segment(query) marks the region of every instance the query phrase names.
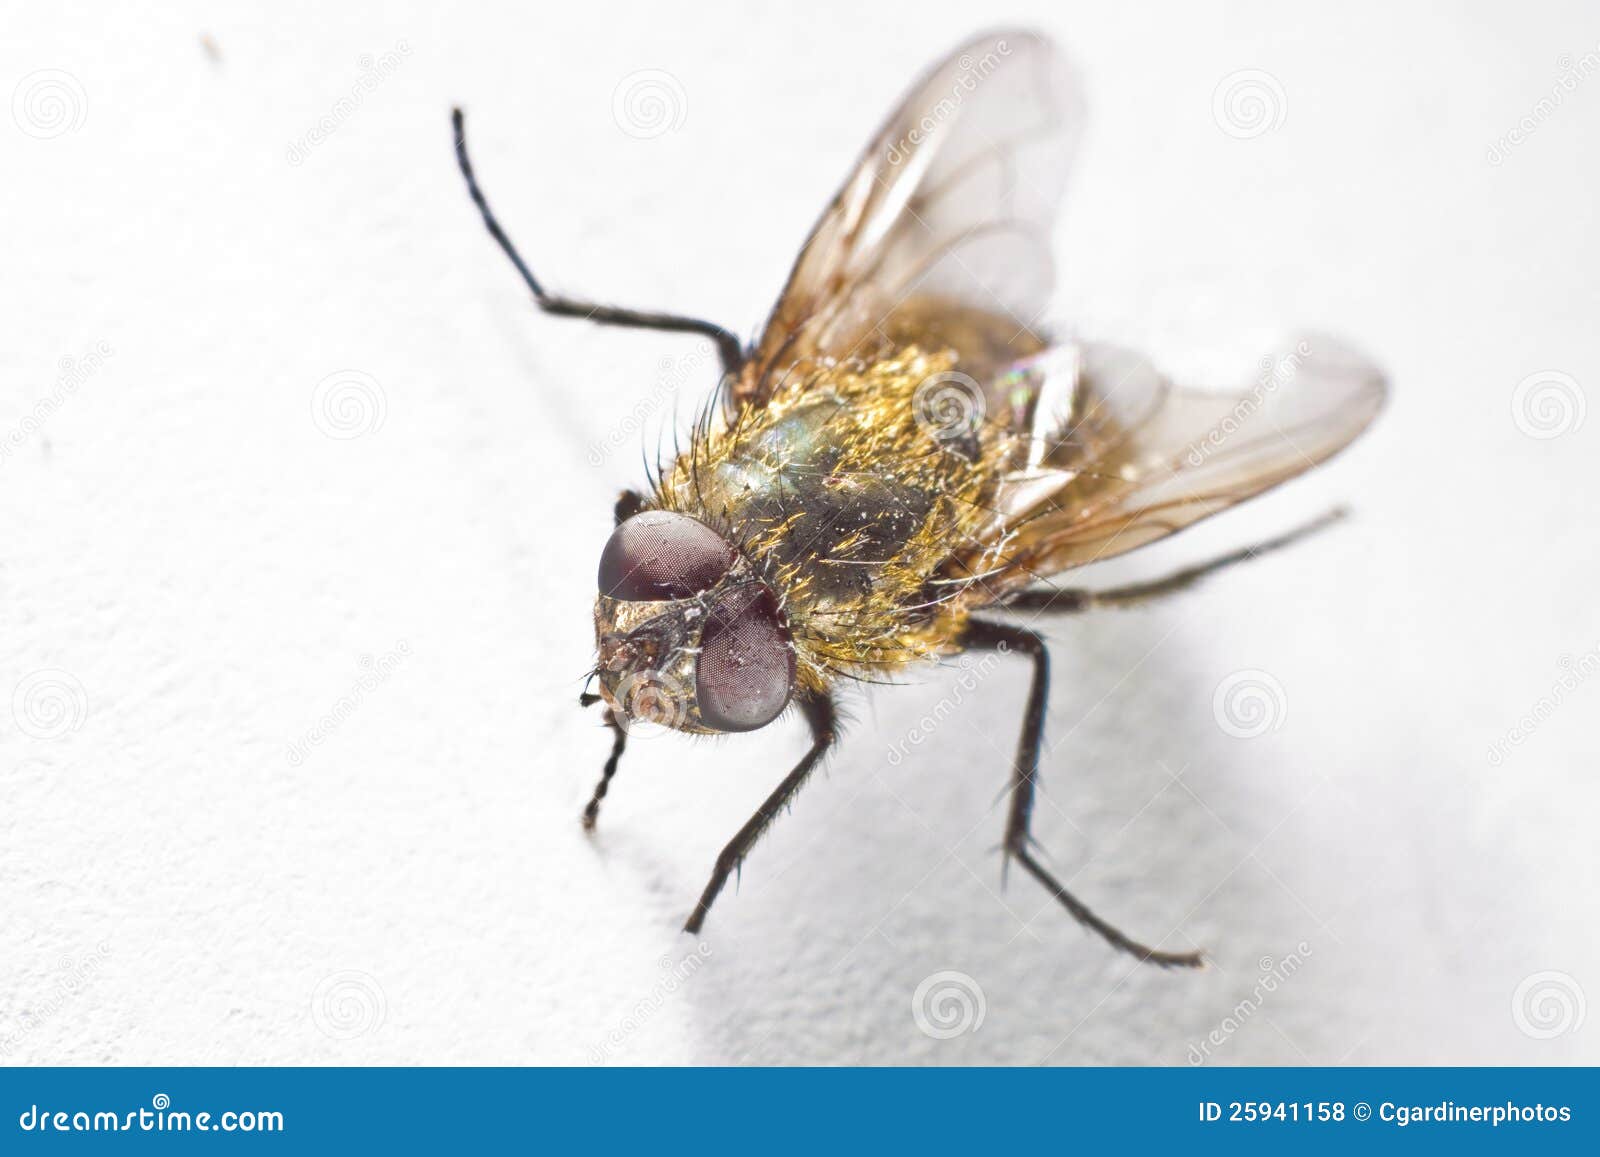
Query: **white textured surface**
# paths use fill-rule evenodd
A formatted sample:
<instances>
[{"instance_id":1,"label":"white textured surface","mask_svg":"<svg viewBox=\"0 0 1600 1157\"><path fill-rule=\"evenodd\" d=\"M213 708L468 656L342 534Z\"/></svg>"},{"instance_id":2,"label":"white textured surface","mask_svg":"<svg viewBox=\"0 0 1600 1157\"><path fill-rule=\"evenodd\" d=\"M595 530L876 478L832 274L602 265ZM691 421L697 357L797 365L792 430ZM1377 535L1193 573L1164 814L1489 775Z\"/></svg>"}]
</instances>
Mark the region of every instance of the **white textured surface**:
<instances>
[{"instance_id":1,"label":"white textured surface","mask_svg":"<svg viewBox=\"0 0 1600 1157\"><path fill-rule=\"evenodd\" d=\"M11 1062L578 1062L605 1055L636 1062L1182 1063L1255 985L1258 960L1309 947L1303 966L1212 1053L1215 1062L1600 1062L1600 1015L1549 1040L1519 1031L1512 995L1530 974L1557 970L1600 1001L1594 909L1598 678L1586 682L1497 767L1487 751L1600 636L1594 502L1600 416L1553 440L1528 438L1513 420L1512 392L1524 376L1552 368L1600 390L1599 78L1586 78L1496 167L1485 155L1600 38L1591 6L1534 4L1436 19L1372 4L1293 15L1266 4L1123 13L1117 6L1010 5L1008 16L1050 28L1085 68L1093 120L1062 234L1062 317L1196 360L1266 327L1307 322L1351 335L1392 368L1396 398L1371 435L1327 471L1101 575L1157 574L1348 500L1358 517L1338 531L1154 609L1055 625L1057 673L1038 837L1083 896L1133 933L1210 948L1219 965L1200 976L1138 968L1082 933L1023 877L999 891L998 809L1026 674L996 670L916 756L891 767L886 751L956 686L953 670L854 703L848 741L713 912L706 958L680 986L660 967L695 950L677 930L717 850L802 749L798 722L723 743L660 738L631 751L593 844L576 823L608 738L573 702L589 657L593 565L618 487L638 481L636 433L592 465L590 452L643 408L658 429L674 382L688 411L714 376L689 339L607 332L535 316L470 210L448 152L447 106L465 102L485 183L532 262L559 287L756 326L806 229L881 114L916 70L972 30L969 4L807 5L753 20L732 7L506 5L491 16L384 5L384 17L193 3L86 23L48 5L10 14L0 52L0 89L51 68L81 86L83 123L50 140L0 119L7 210L0 218L0 429L11 432L55 386L58 362L107 342L112 354L0 463L0 701L42 669L68 672L88 701L76 731L48 740L0 706L0 1056ZM1212 717L1213 690L1241 668L1269 671L1285 689L1281 727L1252 741L1224 735ZM1239 69L1267 70L1284 91L1284 123L1254 140L1229 139L1213 119L1213 89ZM618 81L644 68L668 71L682 89L682 124L653 140L629 137L612 118ZM316 384L342 369L371 375L387 405L377 431L337 441L311 420ZM919 1032L910 1009L919 981L950 968L982 985L982 1027L946 1041ZM285 152L360 81L359 54L399 51L402 63L295 166ZM297 766L284 754L387 653L394 667Z\"/></svg>"}]
</instances>

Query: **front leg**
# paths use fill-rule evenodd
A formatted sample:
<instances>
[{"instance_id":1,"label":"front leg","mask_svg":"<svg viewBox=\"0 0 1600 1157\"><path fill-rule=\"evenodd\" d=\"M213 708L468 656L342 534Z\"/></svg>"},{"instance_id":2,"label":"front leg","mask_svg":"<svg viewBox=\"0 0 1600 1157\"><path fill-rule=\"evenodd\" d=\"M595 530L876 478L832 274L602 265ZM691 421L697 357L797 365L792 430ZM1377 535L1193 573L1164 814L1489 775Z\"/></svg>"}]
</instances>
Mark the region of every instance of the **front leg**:
<instances>
[{"instance_id":1,"label":"front leg","mask_svg":"<svg viewBox=\"0 0 1600 1157\"><path fill-rule=\"evenodd\" d=\"M608 707L604 713L604 723L613 733L613 747L603 767L602 774L582 815L582 827L587 833L594 830L602 802L617 771L620 759L626 748L627 731L614 710Z\"/></svg>"},{"instance_id":2,"label":"front leg","mask_svg":"<svg viewBox=\"0 0 1600 1157\"><path fill-rule=\"evenodd\" d=\"M584 830L593 832L602 802L617 771L620 759L626 747L627 733L622 721L609 706L604 713L604 723L613 733L613 744L611 752L603 767L602 774L583 813L582 823ZM644 498L636 491L628 489L622 492L614 507L614 522L619 525L642 509ZM579 697L580 706L587 707L600 701L601 697L585 690Z\"/></svg>"},{"instance_id":3,"label":"front leg","mask_svg":"<svg viewBox=\"0 0 1600 1157\"><path fill-rule=\"evenodd\" d=\"M836 713L831 697L825 694L807 694L798 701L810 728L813 742L808 752L728 844L718 857L710 879L684 927L687 932L698 934L713 903L731 875L735 874L752 847L799 790L836 740Z\"/></svg>"},{"instance_id":4,"label":"front leg","mask_svg":"<svg viewBox=\"0 0 1600 1157\"><path fill-rule=\"evenodd\" d=\"M540 309L554 316L583 318L596 324L698 334L710 338L717 349L724 373L730 381L738 377L744 362L743 346L737 336L723 327L702 319L658 312L626 309L569 298L546 291L514 246L490 208L477 180L467 151L463 112L458 108L452 111L455 153L470 196L479 210L487 230L518 271Z\"/></svg>"},{"instance_id":5,"label":"front leg","mask_svg":"<svg viewBox=\"0 0 1600 1157\"><path fill-rule=\"evenodd\" d=\"M1031 658L1034 667L1013 774L1010 807L1004 842L1005 855L1018 863L1056 897L1077 921L1094 931L1113 946L1140 959L1163 966L1200 967L1203 962L1202 953L1166 953L1137 942L1103 920L1068 891L1035 857L1030 846L1030 825L1048 696L1049 663L1045 640L1032 630L974 619L968 623L962 639L963 646L975 650L1015 651Z\"/></svg>"}]
</instances>

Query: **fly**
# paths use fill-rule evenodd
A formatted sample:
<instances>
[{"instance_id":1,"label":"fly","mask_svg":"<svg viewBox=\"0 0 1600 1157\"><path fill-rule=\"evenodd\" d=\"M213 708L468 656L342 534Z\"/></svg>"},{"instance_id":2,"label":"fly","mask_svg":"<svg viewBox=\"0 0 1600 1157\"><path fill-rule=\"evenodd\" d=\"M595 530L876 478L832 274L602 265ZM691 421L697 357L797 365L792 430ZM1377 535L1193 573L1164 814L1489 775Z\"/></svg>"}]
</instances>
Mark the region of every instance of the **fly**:
<instances>
[{"instance_id":1,"label":"fly","mask_svg":"<svg viewBox=\"0 0 1600 1157\"><path fill-rule=\"evenodd\" d=\"M599 694L614 743L582 822L592 829L626 744L628 724L644 720L692 733L750 732L794 711L809 725L810 749L723 850L685 928L697 934L724 885L837 742L836 693L849 681L888 682L914 665L971 651L1017 654L1033 666L1011 781L1003 850L1078 920L1116 948L1161 966L1200 966L1202 953L1162 951L1126 936L1070 893L1036 857L1029 833L1047 705L1049 658L1044 638L1017 617L1134 605L1185 589L1221 569L1293 541L1329 519L1158 580L1100 591L1057 585L1054 576L1158 540L1307 471L1349 444L1377 415L1388 393L1384 375L1367 358L1332 338L1307 336L1275 354L1251 389L1226 396L1179 387L1138 354L1095 342L1056 340L1039 323L1055 280L1050 237L1084 116L1078 81L1048 41L1032 31L1004 31L969 41L928 71L889 117L812 231L761 334L748 346L726 328L697 318L605 306L548 293L513 247L478 187L466 150L461 110L453 112L457 160L485 223L545 312L611 325L702 334L717 346L724 378L694 424L688 446L645 492L624 492L599 564L595 621Z\"/></svg>"}]
</instances>

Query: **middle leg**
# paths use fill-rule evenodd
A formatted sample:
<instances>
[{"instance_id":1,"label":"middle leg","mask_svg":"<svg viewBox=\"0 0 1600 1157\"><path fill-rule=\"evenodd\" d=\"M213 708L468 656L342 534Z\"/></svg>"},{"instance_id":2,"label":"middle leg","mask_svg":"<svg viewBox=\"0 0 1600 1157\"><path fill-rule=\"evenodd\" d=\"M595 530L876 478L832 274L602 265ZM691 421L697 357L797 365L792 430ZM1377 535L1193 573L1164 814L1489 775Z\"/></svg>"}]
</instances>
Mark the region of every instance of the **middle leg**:
<instances>
[{"instance_id":1,"label":"middle leg","mask_svg":"<svg viewBox=\"0 0 1600 1157\"><path fill-rule=\"evenodd\" d=\"M1200 967L1203 963L1202 953L1169 953L1152 948L1130 938L1098 916L1072 894L1035 857L1030 842L1030 827L1048 695L1049 673L1048 653L1043 637L1028 629L971 619L961 640L968 649L1018 652L1031 658L1034 667L1013 774L1010 804L1004 843L1005 854L1016 861L1060 902L1074 918L1115 947L1142 960L1162 966Z\"/></svg>"}]
</instances>

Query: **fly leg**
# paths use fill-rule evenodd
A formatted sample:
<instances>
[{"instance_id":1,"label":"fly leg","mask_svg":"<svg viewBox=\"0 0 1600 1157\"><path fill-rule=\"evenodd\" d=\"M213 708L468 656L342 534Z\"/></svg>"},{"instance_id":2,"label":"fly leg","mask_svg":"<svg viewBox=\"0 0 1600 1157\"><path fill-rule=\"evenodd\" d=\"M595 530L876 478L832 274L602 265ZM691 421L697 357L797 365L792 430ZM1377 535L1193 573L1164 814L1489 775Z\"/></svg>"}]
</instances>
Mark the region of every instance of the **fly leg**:
<instances>
[{"instance_id":1,"label":"fly leg","mask_svg":"<svg viewBox=\"0 0 1600 1157\"><path fill-rule=\"evenodd\" d=\"M730 379L737 376L743 364L744 354L740 341L732 332L709 321L672 314L618 308L569 298L547 292L521 257L491 210L476 180L465 142L463 112L458 108L452 111L455 153L470 195L477 206L488 230L518 271L540 309L553 315L584 318L598 324L700 334L711 339L717 348L724 372Z\"/></svg>"},{"instance_id":2,"label":"fly leg","mask_svg":"<svg viewBox=\"0 0 1600 1157\"><path fill-rule=\"evenodd\" d=\"M1315 519L1284 534L1183 569L1162 578L1099 591L1077 588L1044 589L1023 591L1002 603L1003 609L1046 611L1068 613L1103 607L1130 607L1191 588L1210 575L1234 565L1289 546L1342 520L1348 512L1343 508L1335 508Z\"/></svg>"},{"instance_id":3,"label":"fly leg","mask_svg":"<svg viewBox=\"0 0 1600 1157\"><path fill-rule=\"evenodd\" d=\"M601 803L607 794L610 783L617 771L620 759L626 747L627 733L612 709L607 708L604 714L604 722L613 732L613 747L603 767L602 774L582 815L582 825L585 831L592 831L596 824Z\"/></svg>"},{"instance_id":4,"label":"fly leg","mask_svg":"<svg viewBox=\"0 0 1600 1157\"><path fill-rule=\"evenodd\" d=\"M1049 658L1044 638L1028 629L970 619L961 641L970 650L1015 651L1030 658L1034 666L1013 773L1009 811L1004 840L1005 856L1016 861L1057 899L1077 921L1101 936L1112 946L1145 961L1162 966L1201 967L1202 953L1172 953L1156 950L1130 938L1098 916L1074 896L1035 858L1030 843L1030 826L1045 719L1049 680Z\"/></svg>"},{"instance_id":5,"label":"fly leg","mask_svg":"<svg viewBox=\"0 0 1600 1157\"><path fill-rule=\"evenodd\" d=\"M604 713L604 723L613 733L613 746L591 798L583 811L582 824L586 831L592 831L596 824L600 806L618 769L620 759L626 747L627 732L613 709L608 707ZM630 518L642 508L644 498L636 491L629 489L622 492L614 507L614 520L618 525ZM601 700L599 695L584 691L579 698L579 705L586 708Z\"/></svg>"},{"instance_id":6,"label":"fly leg","mask_svg":"<svg viewBox=\"0 0 1600 1157\"><path fill-rule=\"evenodd\" d=\"M812 744L808 752L720 853L709 881L684 927L687 932L698 934L710 908L730 876L738 872L743 861L757 841L805 783L812 772L836 741L836 715L832 700L825 695L808 695L799 702L811 730Z\"/></svg>"}]
</instances>

